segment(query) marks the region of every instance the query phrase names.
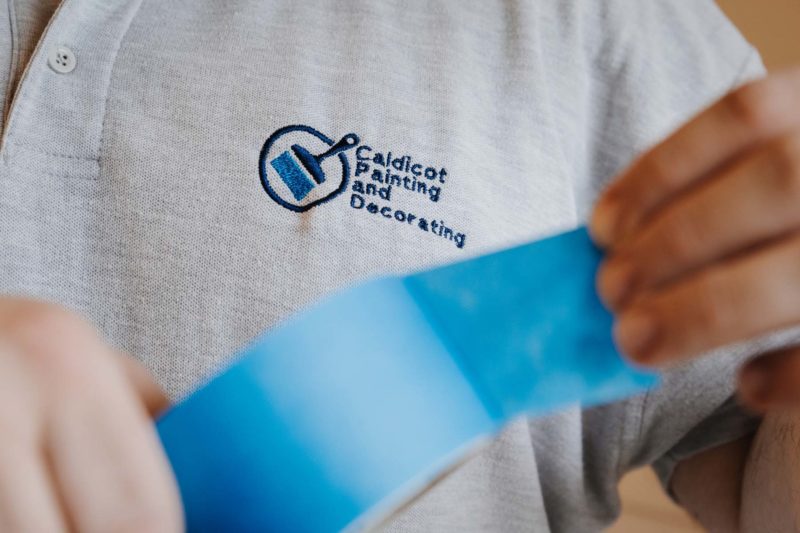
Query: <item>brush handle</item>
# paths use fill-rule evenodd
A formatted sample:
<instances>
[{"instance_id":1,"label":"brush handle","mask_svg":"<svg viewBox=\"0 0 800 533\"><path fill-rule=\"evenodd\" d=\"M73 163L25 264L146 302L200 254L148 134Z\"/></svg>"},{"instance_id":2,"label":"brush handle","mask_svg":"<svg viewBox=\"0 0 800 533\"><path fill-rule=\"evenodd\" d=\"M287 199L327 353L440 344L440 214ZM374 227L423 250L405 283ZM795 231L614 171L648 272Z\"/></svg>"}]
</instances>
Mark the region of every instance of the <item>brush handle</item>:
<instances>
[{"instance_id":1,"label":"brush handle","mask_svg":"<svg viewBox=\"0 0 800 533\"><path fill-rule=\"evenodd\" d=\"M355 133L351 133L344 136L335 144L326 151L314 158L319 162L329 157L355 146L359 143L359 138Z\"/></svg>"}]
</instances>

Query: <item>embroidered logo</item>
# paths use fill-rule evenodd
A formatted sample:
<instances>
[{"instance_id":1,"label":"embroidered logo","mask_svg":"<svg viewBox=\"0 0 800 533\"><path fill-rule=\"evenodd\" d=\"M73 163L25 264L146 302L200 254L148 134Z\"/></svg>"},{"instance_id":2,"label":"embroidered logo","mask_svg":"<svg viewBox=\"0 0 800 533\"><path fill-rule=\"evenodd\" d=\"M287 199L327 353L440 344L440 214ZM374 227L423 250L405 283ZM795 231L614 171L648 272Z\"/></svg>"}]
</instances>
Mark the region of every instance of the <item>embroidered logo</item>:
<instances>
[{"instance_id":1,"label":"embroidered logo","mask_svg":"<svg viewBox=\"0 0 800 533\"><path fill-rule=\"evenodd\" d=\"M269 196L281 206L296 212L303 212L334 198L346 190L350 176L350 166L344 152L358 145L359 137L352 133L346 135L336 142L311 127L300 125L292 125L277 130L267 139L261 151L259 164L262 185Z\"/></svg>"},{"instance_id":2,"label":"embroidered logo","mask_svg":"<svg viewBox=\"0 0 800 533\"><path fill-rule=\"evenodd\" d=\"M303 125L290 125L277 130L264 142L259 159L259 169L262 186L272 200L282 207L297 212L303 212L337 197L346 190L350 189L349 207L368 215L402 224L453 242L457 248L464 248L466 241L466 233L454 229L438 216L427 216L416 209L399 207L395 203L422 202L429 204L438 204L444 195L443 189L449 178L446 168L421 163L409 154L398 155L390 151L380 151L362 143L358 135L349 133L335 141L313 128ZM351 182L351 168L346 152L356 147L355 154L355 179ZM397 202L398 196L405 197Z\"/></svg>"}]
</instances>

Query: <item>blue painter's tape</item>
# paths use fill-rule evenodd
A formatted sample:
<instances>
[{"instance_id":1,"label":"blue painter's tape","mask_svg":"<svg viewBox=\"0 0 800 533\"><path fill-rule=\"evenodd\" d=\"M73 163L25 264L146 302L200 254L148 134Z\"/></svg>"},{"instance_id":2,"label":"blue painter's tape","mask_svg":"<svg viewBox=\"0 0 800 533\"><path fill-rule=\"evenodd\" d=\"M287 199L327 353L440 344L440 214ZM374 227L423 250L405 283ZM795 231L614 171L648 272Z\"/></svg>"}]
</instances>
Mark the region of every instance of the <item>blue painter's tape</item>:
<instances>
[{"instance_id":1,"label":"blue painter's tape","mask_svg":"<svg viewBox=\"0 0 800 533\"><path fill-rule=\"evenodd\" d=\"M460 358L467 372L492 406L496 420L504 420L522 413L532 415L546 412L563 405L565 397L587 405L611 401L638 391L654 383L652 374L633 371L617 354L611 338L612 316L602 305L595 291L595 275L602 253L593 244L584 227L561 235L407 277L407 286Z\"/></svg>"},{"instance_id":2,"label":"blue painter's tape","mask_svg":"<svg viewBox=\"0 0 800 533\"><path fill-rule=\"evenodd\" d=\"M368 282L333 296L262 336L239 355L239 362L167 413L157 427L181 489L189 531L333 531L375 523L412 497L469 447L518 415L538 415L572 403L591 404L613 400L652 387L657 377L628 366L616 352L610 338L610 317L597 300L592 283L600 256L583 229L468 261L401 278L386 278Z\"/></svg>"},{"instance_id":3,"label":"blue painter's tape","mask_svg":"<svg viewBox=\"0 0 800 533\"><path fill-rule=\"evenodd\" d=\"M302 200L314 188L314 184L296 162L288 151L285 151L270 161L271 165L276 171L287 186L294 197L298 201Z\"/></svg>"}]
</instances>

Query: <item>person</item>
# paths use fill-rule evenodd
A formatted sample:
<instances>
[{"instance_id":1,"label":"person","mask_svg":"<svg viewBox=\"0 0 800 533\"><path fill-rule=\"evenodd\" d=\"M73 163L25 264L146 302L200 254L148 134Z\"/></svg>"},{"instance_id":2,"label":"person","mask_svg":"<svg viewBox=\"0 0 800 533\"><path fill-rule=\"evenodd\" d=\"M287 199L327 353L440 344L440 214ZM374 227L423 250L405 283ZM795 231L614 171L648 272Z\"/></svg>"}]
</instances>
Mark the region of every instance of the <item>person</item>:
<instances>
[{"instance_id":1,"label":"person","mask_svg":"<svg viewBox=\"0 0 800 533\"><path fill-rule=\"evenodd\" d=\"M0 88L5 96L0 155L0 435L0 531L176 531L183 528L179 497L151 418L222 366L236 349L271 325L338 288L378 274L406 272L531 240L590 219L592 235L609 251L598 278L599 293L617 317L615 333L621 350L639 364L663 367L663 385L647 394L589 410L576 406L546 417L512 423L493 443L384 525L387 531L596 531L611 524L619 512L618 479L633 466L652 464L671 495L712 531L792 531L797 529L797 405L800 368L789 328L798 323L800 191L800 70L764 77L759 56L710 1L588 2L577 0L479 2L367 1L180 2L15 0L0 12Z\"/></svg>"}]
</instances>

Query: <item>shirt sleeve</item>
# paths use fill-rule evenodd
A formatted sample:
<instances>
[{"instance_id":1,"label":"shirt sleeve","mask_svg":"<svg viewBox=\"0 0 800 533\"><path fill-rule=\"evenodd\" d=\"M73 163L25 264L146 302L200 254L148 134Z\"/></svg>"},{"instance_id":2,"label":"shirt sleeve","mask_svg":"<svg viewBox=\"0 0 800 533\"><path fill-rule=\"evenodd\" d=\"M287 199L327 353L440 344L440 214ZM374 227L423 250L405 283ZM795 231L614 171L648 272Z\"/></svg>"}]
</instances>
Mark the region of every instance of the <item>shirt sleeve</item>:
<instances>
[{"instance_id":1,"label":"shirt sleeve","mask_svg":"<svg viewBox=\"0 0 800 533\"><path fill-rule=\"evenodd\" d=\"M581 25L605 29L591 32L580 42L589 58L586 75L585 92L571 87L580 74L566 68L561 69L562 75L572 78L559 84L566 91L575 91L570 101L582 103L581 120L565 131L567 151L579 156L572 159L577 209L584 219L588 216L594 201L608 182L636 156L652 146L702 109L735 87L763 75L765 71L759 54L711 0L700 0L689 6L681 0L660 0L656 2L630 2L622 0L596 3L597 8L589 18L581 21ZM576 143L575 138L584 138L586 142Z\"/></svg>"},{"instance_id":2,"label":"shirt sleeve","mask_svg":"<svg viewBox=\"0 0 800 533\"><path fill-rule=\"evenodd\" d=\"M578 211L587 215L594 200L607 182L637 155L661 139L686 120L735 87L764 74L764 67L758 54L712 1L693 2L691 6L679 0L656 2L609 2L597 16L613 29L613 41L601 40L596 45L588 127L590 143L585 162L586 177L577 184ZM736 371L744 360L759 351L759 345L751 343L708 354L680 367L667 371L660 386L645 396L624 402L625 418L619 466L620 472L639 465L652 464L666 487L676 463L701 451L742 437L757 428L758 420L747 414L736 404L734 397Z\"/></svg>"}]
</instances>

